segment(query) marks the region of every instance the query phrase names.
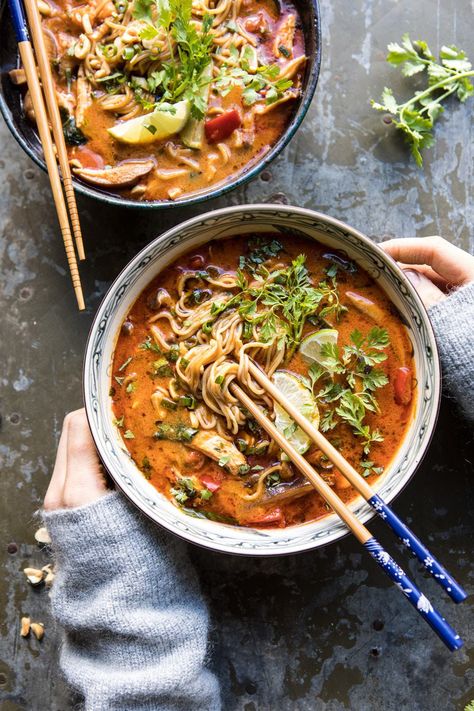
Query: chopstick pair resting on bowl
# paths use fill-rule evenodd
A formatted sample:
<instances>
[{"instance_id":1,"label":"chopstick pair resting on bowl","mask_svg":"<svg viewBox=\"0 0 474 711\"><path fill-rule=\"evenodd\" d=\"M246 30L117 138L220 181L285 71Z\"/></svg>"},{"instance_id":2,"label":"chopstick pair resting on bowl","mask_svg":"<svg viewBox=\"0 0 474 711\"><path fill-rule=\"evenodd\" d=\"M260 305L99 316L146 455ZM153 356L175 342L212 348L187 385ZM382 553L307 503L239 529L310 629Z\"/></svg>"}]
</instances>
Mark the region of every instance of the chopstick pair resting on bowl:
<instances>
[{"instance_id":1,"label":"chopstick pair resting on bowl","mask_svg":"<svg viewBox=\"0 0 474 711\"><path fill-rule=\"evenodd\" d=\"M277 429L260 407L254 403L239 385L232 383L229 388L233 394L288 457L341 519L388 576L394 582L451 651L459 649L463 644L461 638L446 621L388 553L311 465ZM410 529L401 520L332 444L327 439L289 400L272 382L268 376L246 355L249 373L271 398L280 405L357 490L388 525L401 541L417 558L456 604L467 598L465 592Z\"/></svg>"},{"instance_id":2,"label":"chopstick pair resting on bowl","mask_svg":"<svg viewBox=\"0 0 474 711\"><path fill-rule=\"evenodd\" d=\"M79 260L85 259L83 243L78 214L61 120L51 73L50 63L43 34L39 12L35 0L25 0L25 7L33 40L34 50L29 38L28 27L21 0L8 0L13 20L20 55L25 72L37 123L38 131L43 149L55 205L60 226L73 285L79 310L84 310L85 306L72 234L74 234ZM39 67L41 83L37 73L37 62ZM60 176L56 155L61 169ZM50 123L54 140L51 136Z\"/></svg>"}]
</instances>

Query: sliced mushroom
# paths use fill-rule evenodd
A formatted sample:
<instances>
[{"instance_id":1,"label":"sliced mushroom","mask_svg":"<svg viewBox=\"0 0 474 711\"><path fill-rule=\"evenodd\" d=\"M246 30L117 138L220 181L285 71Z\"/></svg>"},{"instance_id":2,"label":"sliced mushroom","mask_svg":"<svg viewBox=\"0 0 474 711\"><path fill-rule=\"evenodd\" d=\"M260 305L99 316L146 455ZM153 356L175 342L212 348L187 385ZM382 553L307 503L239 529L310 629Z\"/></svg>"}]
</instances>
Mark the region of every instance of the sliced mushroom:
<instances>
[{"instance_id":1,"label":"sliced mushroom","mask_svg":"<svg viewBox=\"0 0 474 711\"><path fill-rule=\"evenodd\" d=\"M26 84L26 76L25 72L23 68L16 68L9 71L9 76L12 83L19 86Z\"/></svg>"},{"instance_id":2,"label":"sliced mushroom","mask_svg":"<svg viewBox=\"0 0 474 711\"><path fill-rule=\"evenodd\" d=\"M154 167L154 162L151 160L130 160L122 163L113 168L105 169L73 168L74 174L83 180L93 185L103 187L118 188L116 189L127 187L133 185L150 172Z\"/></svg>"},{"instance_id":3,"label":"sliced mushroom","mask_svg":"<svg viewBox=\"0 0 474 711\"><path fill-rule=\"evenodd\" d=\"M286 501L304 496L314 490L314 489L310 482L303 478L299 478L291 482L280 483L275 486L269 487L258 501L259 505L273 504Z\"/></svg>"},{"instance_id":4,"label":"sliced mushroom","mask_svg":"<svg viewBox=\"0 0 474 711\"><path fill-rule=\"evenodd\" d=\"M56 62L59 58L59 48L58 43L55 36L52 31L47 28L44 28L43 31L47 53L51 62Z\"/></svg>"}]
</instances>

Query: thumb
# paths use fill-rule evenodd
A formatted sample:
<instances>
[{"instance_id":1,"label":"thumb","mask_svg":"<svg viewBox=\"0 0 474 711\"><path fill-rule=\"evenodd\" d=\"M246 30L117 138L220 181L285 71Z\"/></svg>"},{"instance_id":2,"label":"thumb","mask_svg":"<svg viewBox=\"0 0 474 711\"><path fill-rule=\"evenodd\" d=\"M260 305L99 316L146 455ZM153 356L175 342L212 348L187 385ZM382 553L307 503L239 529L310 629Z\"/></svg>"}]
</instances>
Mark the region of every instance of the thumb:
<instances>
[{"instance_id":1,"label":"thumb","mask_svg":"<svg viewBox=\"0 0 474 711\"><path fill-rule=\"evenodd\" d=\"M429 279L422 273L414 269L405 269L404 272L418 293L422 301L426 308L429 308L440 301L448 297Z\"/></svg>"}]
</instances>

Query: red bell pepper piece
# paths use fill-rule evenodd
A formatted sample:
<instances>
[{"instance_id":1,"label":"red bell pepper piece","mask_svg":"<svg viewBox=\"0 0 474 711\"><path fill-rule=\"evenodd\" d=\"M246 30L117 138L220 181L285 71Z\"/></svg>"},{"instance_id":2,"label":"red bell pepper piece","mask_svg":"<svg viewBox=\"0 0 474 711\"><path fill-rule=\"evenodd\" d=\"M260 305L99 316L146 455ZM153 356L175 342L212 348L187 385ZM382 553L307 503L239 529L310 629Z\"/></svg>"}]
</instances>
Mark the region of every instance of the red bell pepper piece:
<instances>
[{"instance_id":1,"label":"red bell pepper piece","mask_svg":"<svg viewBox=\"0 0 474 711\"><path fill-rule=\"evenodd\" d=\"M279 527L285 527L286 523L283 511L278 507L265 514L258 516L253 519L246 522L246 525L257 526L269 526L275 524Z\"/></svg>"},{"instance_id":2,"label":"red bell pepper piece","mask_svg":"<svg viewBox=\"0 0 474 711\"><path fill-rule=\"evenodd\" d=\"M239 113L237 110L233 109L205 122L205 132L206 138L209 143L217 143L222 141L229 137L233 132L233 131L241 126L241 118Z\"/></svg>"},{"instance_id":3,"label":"red bell pepper piece","mask_svg":"<svg viewBox=\"0 0 474 711\"><path fill-rule=\"evenodd\" d=\"M83 168L102 169L106 166L104 160L100 155L93 151L89 148L85 146L80 146L74 149L73 157L77 157L81 164Z\"/></svg>"},{"instance_id":4,"label":"red bell pepper piece","mask_svg":"<svg viewBox=\"0 0 474 711\"><path fill-rule=\"evenodd\" d=\"M412 397L412 376L411 369L407 367L401 367L396 370L393 383L394 391L394 397L396 404L404 406L408 405L411 401Z\"/></svg>"},{"instance_id":5,"label":"red bell pepper piece","mask_svg":"<svg viewBox=\"0 0 474 711\"><path fill-rule=\"evenodd\" d=\"M205 474L199 476L202 483L207 489L213 493L218 490L221 486L221 482L217 481L211 477Z\"/></svg>"}]
</instances>

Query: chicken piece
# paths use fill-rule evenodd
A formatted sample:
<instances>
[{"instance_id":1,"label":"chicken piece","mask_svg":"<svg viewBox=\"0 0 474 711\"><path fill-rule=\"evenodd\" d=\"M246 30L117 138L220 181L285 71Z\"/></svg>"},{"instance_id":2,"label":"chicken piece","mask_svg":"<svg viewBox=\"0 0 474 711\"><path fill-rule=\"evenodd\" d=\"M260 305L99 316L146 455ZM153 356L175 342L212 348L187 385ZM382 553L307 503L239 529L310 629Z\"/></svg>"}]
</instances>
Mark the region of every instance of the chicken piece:
<instances>
[{"instance_id":1,"label":"chicken piece","mask_svg":"<svg viewBox=\"0 0 474 711\"><path fill-rule=\"evenodd\" d=\"M150 160L130 160L110 169L105 169L73 168L74 174L88 183L102 187L117 188L127 187L136 183L144 176L148 174L154 167L154 161Z\"/></svg>"},{"instance_id":2,"label":"chicken piece","mask_svg":"<svg viewBox=\"0 0 474 711\"><path fill-rule=\"evenodd\" d=\"M85 113L87 109L91 104L91 86L84 73L83 67L81 66L78 71L76 86L76 92L77 102L75 114L76 126L81 129L84 125L85 121Z\"/></svg>"},{"instance_id":3,"label":"chicken piece","mask_svg":"<svg viewBox=\"0 0 474 711\"><path fill-rule=\"evenodd\" d=\"M279 27L273 46L273 52L276 58L284 57L288 59L292 57L293 53L293 46L296 22L296 16L293 14L288 14Z\"/></svg>"},{"instance_id":4,"label":"chicken piece","mask_svg":"<svg viewBox=\"0 0 474 711\"><path fill-rule=\"evenodd\" d=\"M16 68L9 71L9 77L13 84L18 85L24 85L27 83L26 76L25 72L23 68Z\"/></svg>"},{"instance_id":5,"label":"chicken piece","mask_svg":"<svg viewBox=\"0 0 474 711\"><path fill-rule=\"evenodd\" d=\"M192 439L189 443L184 443L188 446L201 452L215 461L220 462L232 475L238 475L241 467L247 464L246 457L236 448L234 444L226 440L211 430L209 431L199 431Z\"/></svg>"}]
</instances>

